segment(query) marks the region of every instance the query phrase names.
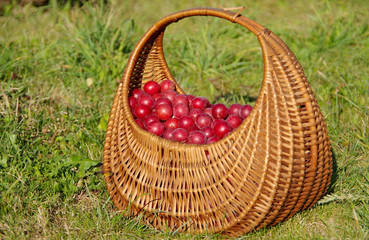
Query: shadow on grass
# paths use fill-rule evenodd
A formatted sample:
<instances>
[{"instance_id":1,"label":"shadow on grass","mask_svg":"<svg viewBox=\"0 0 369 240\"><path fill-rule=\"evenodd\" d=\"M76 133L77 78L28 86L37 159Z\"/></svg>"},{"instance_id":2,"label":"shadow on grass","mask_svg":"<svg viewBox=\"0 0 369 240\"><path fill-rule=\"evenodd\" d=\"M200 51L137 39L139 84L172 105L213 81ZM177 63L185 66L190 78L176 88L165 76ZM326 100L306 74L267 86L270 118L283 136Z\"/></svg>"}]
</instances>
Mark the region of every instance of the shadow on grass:
<instances>
[{"instance_id":1,"label":"shadow on grass","mask_svg":"<svg viewBox=\"0 0 369 240\"><path fill-rule=\"evenodd\" d=\"M332 148L332 172L331 181L328 189L326 193L323 197L326 195L331 194L334 192L335 185L339 177L338 169L337 164L336 156Z\"/></svg>"}]
</instances>

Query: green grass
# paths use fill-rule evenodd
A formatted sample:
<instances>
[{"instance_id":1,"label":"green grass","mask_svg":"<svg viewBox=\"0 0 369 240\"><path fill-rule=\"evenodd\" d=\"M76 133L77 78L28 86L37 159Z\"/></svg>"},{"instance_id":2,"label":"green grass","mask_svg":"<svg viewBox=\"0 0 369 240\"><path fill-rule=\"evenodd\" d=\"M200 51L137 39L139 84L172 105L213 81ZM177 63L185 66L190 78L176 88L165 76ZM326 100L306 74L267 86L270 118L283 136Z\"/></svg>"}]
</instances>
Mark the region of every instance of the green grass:
<instances>
[{"instance_id":1,"label":"green grass","mask_svg":"<svg viewBox=\"0 0 369 240\"><path fill-rule=\"evenodd\" d=\"M369 239L369 65L369 36L366 1L292 1L287 0L237 1L219 1L219 5L211 1L154 1L113 1L109 4L98 0L75 7L70 0L58 5L55 0L42 7L8 5L2 8L0 21L0 238L5 239L76 239L222 239L221 235L209 234L195 235L173 232L159 232L140 223L140 217L128 218L117 212L108 195L100 170L107 119L118 82L121 76L130 53L141 36L154 22L172 12L197 6L228 7L247 5L243 14L267 27L282 38L297 56L306 73L326 120L337 165L334 185L329 194L310 210L300 213L275 227L247 234L238 239ZM242 27L215 18L191 18L169 26L165 36L165 54L171 70L185 91L229 104L234 102L253 103L258 95L263 75L263 63L260 47L255 37Z\"/></svg>"}]
</instances>

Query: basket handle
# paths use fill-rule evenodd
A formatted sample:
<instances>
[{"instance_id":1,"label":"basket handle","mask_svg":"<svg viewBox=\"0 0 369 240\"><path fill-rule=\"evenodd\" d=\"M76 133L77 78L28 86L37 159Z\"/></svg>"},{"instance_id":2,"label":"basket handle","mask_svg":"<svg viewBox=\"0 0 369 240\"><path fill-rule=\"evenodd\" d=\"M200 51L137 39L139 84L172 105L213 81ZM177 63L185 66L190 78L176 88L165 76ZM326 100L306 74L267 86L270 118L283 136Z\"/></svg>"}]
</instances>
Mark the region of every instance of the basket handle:
<instances>
[{"instance_id":1,"label":"basket handle","mask_svg":"<svg viewBox=\"0 0 369 240\"><path fill-rule=\"evenodd\" d=\"M310 113L314 111L313 101L315 99L311 89L307 82L304 72L296 57L284 42L268 29L250 19L239 14L244 9L240 7L237 13L225 9L207 8L194 8L181 11L168 15L157 22L143 35L132 52L130 56L122 78L122 91L128 95L133 72L135 68L135 64L142 56L142 54L148 46L154 42L158 43L158 48L162 48L162 40L165 29L169 24L177 22L182 19L194 16L210 16L222 18L241 25L257 36L262 49L264 61L264 76L262 89L271 81L284 81L284 87L287 86L290 88L298 82L300 86L298 92L299 98L296 104L300 106L304 106ZM311 129L305 134L310 135L311 149L310 148L311 159L311 168L316 170L317 162L317 145L316 147L317 137L309 132L316 132L316 123L314 114L309 114L306 120ZM274 76L265 76L271 72L282 74L281 80ZM171 76L169 69L165 60L162 63L168 76ZM125 108L129 109L128 102L124 102ZM164 59L162 50L158 57ZM184 93L178 85L179 92ZM277 68L277 72L272 70ZM126 114L130 114L127 110Z\"/></svg>"},{"instance_id":2,"label":"basket handle","mask_svg":"<svg viewBox=\"0 0 369 240\"><path fill-rule=\"evenodd\" d=\"M126 67L122 77L123 83L123 91L128 93L131 87L130 83L132 74L135 69L135 63L141 59L146 49L155 41L157 45L157 48L161 49L164 32L167 26L180 20L188 17L199 16L211 16L225 19L234 23L237 23L246 28L256 35L258 37L263 33L269 33L269 30L257 23L239 14L246 8L244 7L236 7L234 8L225 8L221 9L213 8L193 8L173 13L161 19L151 26L141 38L131 53ZM177 83L169 70L162 51L158 55L161 61L162 66L166 76L176 84L177 90L178 92L183 93L183 91ZM229 11L231 10L238 10L237 12ZM265 48L263 54L265 57Z\"/></svg>"},{"instance_id":3,"label":"basket handle","mask_svg":"<svg viewBox=\"0 0 369 240\"><path fill-rule=\"evenodd\" d=\"M245 8L244 6L240 7L236 7L226 8L221 8L224 10L228 10L226 11L231 10L229 11L233 10L237 10L239 11L234 14L232 22L235 22L233 21L237 18L236 17L240 15L241 13Z\"/></svg>"},{"instance_id":4,"label":"basket handle","mask_svg":"<svg viewBox=\"0 0 369 240\"><path fill-rule=\"evenodd\" d=\"M210 8L196 8L184 10L171 14L163 18L154 24L142 37L136 47L131 54L130 58L131 62L135 62L140 55L142 50L148 41L152 40L152 36L158 36L159 33L164 31L169 24L177 22L182 19L189 17L196 16L212 16L222 18L241 25L248 29L257 36L266 28L246 17L239 15L244 9L244 7L240 7L237 13L228 10L237 8L226 8L222 9Z\"/></svg>"}]
</instances>

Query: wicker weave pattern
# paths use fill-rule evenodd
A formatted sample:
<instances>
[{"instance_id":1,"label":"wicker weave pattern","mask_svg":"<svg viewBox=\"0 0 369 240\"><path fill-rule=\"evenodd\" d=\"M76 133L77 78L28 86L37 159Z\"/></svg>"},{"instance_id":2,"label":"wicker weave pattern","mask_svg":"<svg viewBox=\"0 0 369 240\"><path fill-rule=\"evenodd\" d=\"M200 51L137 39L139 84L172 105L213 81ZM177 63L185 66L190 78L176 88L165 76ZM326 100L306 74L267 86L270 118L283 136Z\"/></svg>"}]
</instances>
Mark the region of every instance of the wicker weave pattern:
<instances>
[{"instance_id":1,"label":"wicker weave pattern","mask_svg":"<svg viewBox=\"0 0 369 240\"><path fill-rule=\"evenodd\" d=\"M297 212L310 208L326 191L329 185L332 171L332 158L326 125L316 100L300 65L291 50L274 34L267 29L244 17L231 12L218 9L200 8L175 13L164 18L151 27L141 39L131 55L116 94L111 111L104 149L104 169L107 187L114 203L121 210L128 210L126 214L138 214L144 211L147 222L160 229L179 229L194 232L221 232L234 236L256 229L274 225L289 218ZM160 82L165 79L171 79L177 86L177 91L183 93L171 74L165 61L162 46L163 36L166 26L183 18L193 16L215 16L240 24L256 35L262 47L265 67L263 83L256 103L249 117L230 135L218 142L208 145L191 145L172 142L154 135L141 129L135 122L130 112L128 96L131 91L149 80Z\"/></svg>"}]
</instances>

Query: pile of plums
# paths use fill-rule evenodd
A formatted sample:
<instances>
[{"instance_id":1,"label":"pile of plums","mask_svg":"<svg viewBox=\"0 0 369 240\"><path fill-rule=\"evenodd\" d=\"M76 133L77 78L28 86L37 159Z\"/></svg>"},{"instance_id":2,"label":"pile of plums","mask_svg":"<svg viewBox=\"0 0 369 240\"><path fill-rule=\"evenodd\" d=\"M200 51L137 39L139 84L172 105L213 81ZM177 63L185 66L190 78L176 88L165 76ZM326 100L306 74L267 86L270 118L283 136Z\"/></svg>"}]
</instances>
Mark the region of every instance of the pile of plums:
<instances>
[{"instance_id":1,"label":"pile of plums","mask_svg":"<svg viewBox=\"0 0 369 240\"><path fill-rule=\"evenodd\" d=\"M252 109L252 106L235 103L227 107L223 103L210 104L209 100L204 97L196 97L192 95L178 94L175 90L175 84L169 80L163 80L160 84L154 81L149 81L145 83L143 89L134 89L129 96L129 104L133 115L137 124L142 128L156 135L173 141L194 144L209 144L218 141L229 134L241 124L243 120L247 117Z\"/></svg>"}]
</instances>

